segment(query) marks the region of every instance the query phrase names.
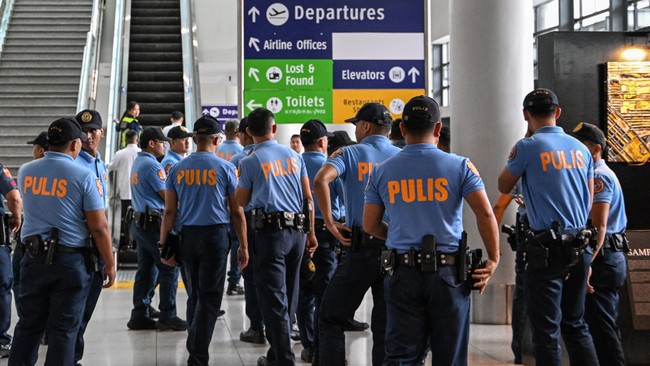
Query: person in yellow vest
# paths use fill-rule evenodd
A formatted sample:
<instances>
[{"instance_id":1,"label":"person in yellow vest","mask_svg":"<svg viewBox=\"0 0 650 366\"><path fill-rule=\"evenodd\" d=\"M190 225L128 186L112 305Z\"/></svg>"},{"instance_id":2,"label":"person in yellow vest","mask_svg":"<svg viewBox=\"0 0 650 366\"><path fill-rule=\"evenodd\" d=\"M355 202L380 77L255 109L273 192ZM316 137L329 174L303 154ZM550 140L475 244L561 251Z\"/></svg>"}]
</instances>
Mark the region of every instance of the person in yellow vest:
<instances>
[{"instance_id":1,"label":"person in yellow vest","mask_svg":"<svg viewBox=\"0 0 650 366\"><path fill-rule=\"evenodd\" d=\"M126 131L132 130L136 132L140 135L142 131L142 127L137 119L140 114L140 104L134 101L132 101L127 103L126 111L125 112L117 125L116 129L118 133L118 143L119 149L125 148L127 144L126 139Z\"/></svg>"}]
</instances>

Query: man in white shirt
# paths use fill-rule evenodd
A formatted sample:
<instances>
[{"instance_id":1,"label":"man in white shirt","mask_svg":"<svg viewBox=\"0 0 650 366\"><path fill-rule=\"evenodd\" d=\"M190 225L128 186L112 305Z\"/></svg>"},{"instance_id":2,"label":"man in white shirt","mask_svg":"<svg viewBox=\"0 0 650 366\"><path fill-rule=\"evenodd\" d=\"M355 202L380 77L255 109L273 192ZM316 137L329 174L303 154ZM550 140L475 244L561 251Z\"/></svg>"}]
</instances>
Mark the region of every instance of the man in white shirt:
<instances>
[{"instance_id":1,"label":"man in white shirt","mask_svg":"<svg viewBox=\"0 0 650 366\"><path fill-rule=\"evenodd\" d=\"M173 111L170 118L171 124L163 128L163 134L166 136L171 129L178 126L181 126L184 121L184 116L182 112L178 111Z\"/></svg>"},{"instance_id":2,"label":"man in white shirt","mask_svg":"<svg viewBox=\"0 0 650 366\"><path fill-rule=\"evenodd\" d=\"M131 169L139 151L142 151L138 146L139 141L138 134L134 131L126 131L126 147L116 152L108 165L108 172L115 171L116 173L115 178L117 182L116 186L116 191L113 196L119 197L121 204L121 230L119 247L122 248L130 244L129 231L128 226L124 224L124 220L127 209L131 204L130 175Z\"/></svg>"}]
</instances>

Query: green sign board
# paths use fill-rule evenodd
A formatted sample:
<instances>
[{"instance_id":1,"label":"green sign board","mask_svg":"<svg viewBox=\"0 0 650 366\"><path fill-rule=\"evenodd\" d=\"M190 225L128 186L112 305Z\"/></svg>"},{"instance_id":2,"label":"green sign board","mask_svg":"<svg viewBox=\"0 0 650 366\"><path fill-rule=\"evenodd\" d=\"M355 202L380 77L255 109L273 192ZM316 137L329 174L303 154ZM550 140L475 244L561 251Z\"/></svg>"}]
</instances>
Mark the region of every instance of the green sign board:
<instances>
[{"instance_id":1,"label":"green sign board","mask_svg":"<svg viewBox=\"0 0 650 366\"><path fill-rule=\"evenodd\" d=\"M303 123L310 119L317 118L326 121L332 120L332 90L244 90L244 113L247 114L256 108L263 107L268 109L274 113L276 123Z\"/></svg>"},{"instance_id":2,"label":"green sign board","mask_svg":"<svg viewBox=\"0 0 650 366\"><path fill-rule=\"evenodd\" d=\"M333 62L329 60L245 60L244 65L245 69L244 80L244 84L245 90L267 90L288 89L315 90L332 89L333 79L332 68Z\"/></svg>"}]
</instances>

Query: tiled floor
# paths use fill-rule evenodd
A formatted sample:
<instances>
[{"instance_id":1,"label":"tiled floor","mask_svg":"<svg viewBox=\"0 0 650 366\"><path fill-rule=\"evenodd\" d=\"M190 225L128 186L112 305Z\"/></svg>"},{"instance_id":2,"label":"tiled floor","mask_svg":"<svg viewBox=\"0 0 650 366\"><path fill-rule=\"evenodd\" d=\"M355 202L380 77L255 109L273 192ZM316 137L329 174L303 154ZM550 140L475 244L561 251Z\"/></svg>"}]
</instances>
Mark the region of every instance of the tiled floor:
<instances>
[{"instance_id":1,"label":"tiled floor","mask_svg":"<svg viewBox=\"0 0 650 366\"><path fill-rule=\"evenodd\" d=\"M130 315L132 289L111 289L103 292L86 335L86 352L82 363L87 366L176 366L185 365L188 356L185 346L186 332L128 331L126 325ZM211 344L211 366L255 365L259 356L265 354L266 346L255 345L239 341L239 333L249 326L244 313L244 303L243 296L225 296L222 308L226 311L226 315L218 320ZM469 365L510 365L512 360L509 344L511 334L509 326L485 325L472 325L469 352ZM358 365L370 365L370 355L371 333L367 332L347 333L347 357L351 366ZM369 322L372 298L368 296L356 314L356 319ZM186 296L184 289L179 289L177 297L179 312L184 319ZM46 347L40 346L38 365L43 365ZM298 360L302 347L295 341L293 350ZM7 365L7 359L1 359L0 365ZM16 321L15 311L12 321Z\"/></svg>"}]
</instances>

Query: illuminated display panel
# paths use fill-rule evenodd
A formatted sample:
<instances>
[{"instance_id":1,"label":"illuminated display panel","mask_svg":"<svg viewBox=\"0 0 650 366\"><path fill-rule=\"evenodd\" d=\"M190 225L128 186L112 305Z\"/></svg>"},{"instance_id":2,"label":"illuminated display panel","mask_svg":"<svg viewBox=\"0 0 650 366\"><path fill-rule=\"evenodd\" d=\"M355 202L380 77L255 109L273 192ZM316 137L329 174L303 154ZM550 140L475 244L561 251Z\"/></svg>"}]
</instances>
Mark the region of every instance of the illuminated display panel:
<instances>
[{"instance_id":1,"label":"illuminated display panel","mask_svg":"<svg viewBox=\"0 0 650 366\"><path fill-rule=\"evenodd\" d=\"M609 147L607 158L608 162L618 162L638 164L647 162L650 158L650 62L608 62L606 66L607 120L607 143Z\"/></svg>"}]
</instances>

